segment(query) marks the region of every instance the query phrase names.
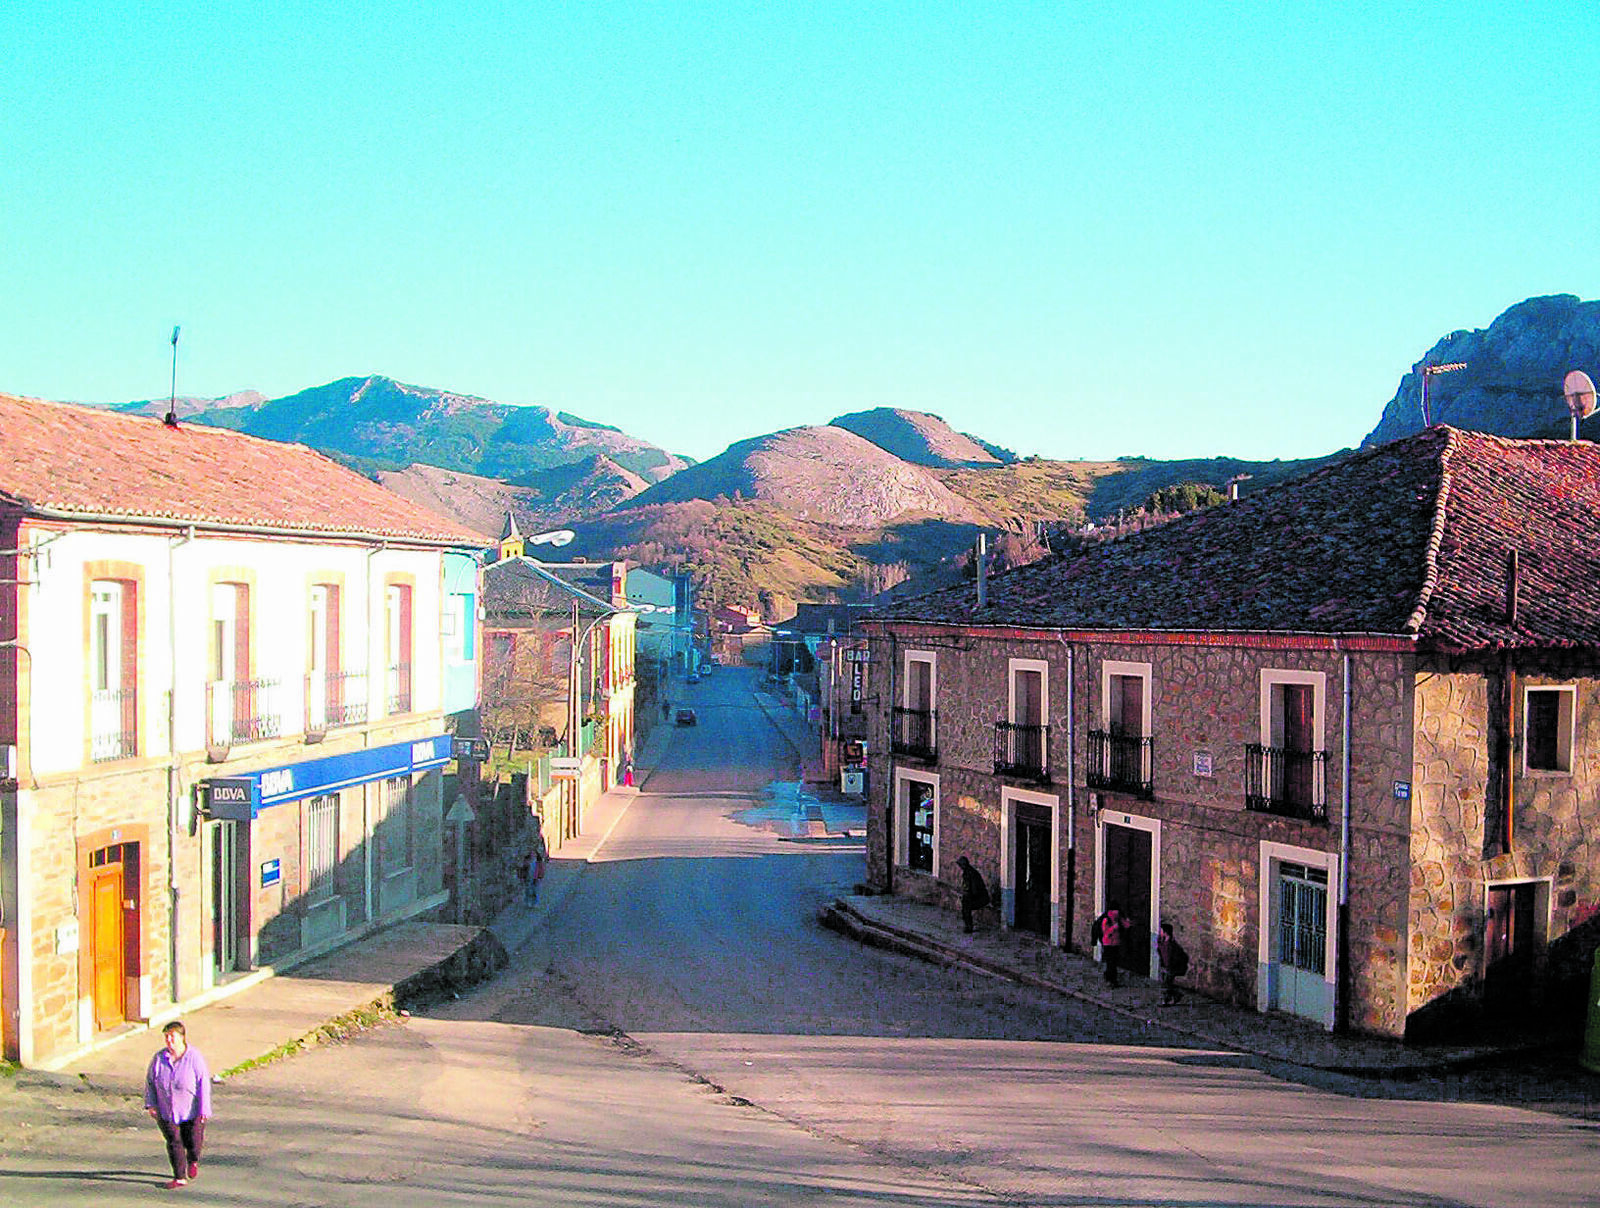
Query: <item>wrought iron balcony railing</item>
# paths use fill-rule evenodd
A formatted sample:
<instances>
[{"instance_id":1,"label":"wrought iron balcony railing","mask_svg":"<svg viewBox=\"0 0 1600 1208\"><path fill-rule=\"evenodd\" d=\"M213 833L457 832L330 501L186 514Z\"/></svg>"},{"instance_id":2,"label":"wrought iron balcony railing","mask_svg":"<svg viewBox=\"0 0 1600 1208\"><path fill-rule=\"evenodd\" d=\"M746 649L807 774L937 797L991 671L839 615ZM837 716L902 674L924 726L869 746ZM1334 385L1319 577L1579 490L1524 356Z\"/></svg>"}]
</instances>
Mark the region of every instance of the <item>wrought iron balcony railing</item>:
<instances>
[{"instance_id":1,"label":"wrought iron balcony railing","mask_svg":"<svg viewBox=\"0 0 1600 1208\"><path fill-rule=\"evenodd\" d=\"M96 691L91 694L90 735L91 759L98 762L129 758L137 754L137 701L135 688L128 688L114 691Z\"/></svg>"},{"instance_id":2,"label":"wrought iron balcony railing","mask_svg":"<svg viewBox=\"0 0 1600 1208\"><path fill-rule=\"evenodd\" d=\"M1051 778L1049 762L1049 726L997 721L995 727L994 754L994 773L1000 776L1049 784Z\"/></svg>"},{"instance_id":3,"label":"wrought iron balcony railing","mask_svg":"<svg viewBox=\"0 0 1600 1208\"><path fill-rule=\"evenodd\" d=\"M278 737L281 732L281 714L277 699L281 682L272 678L242 681L217 681L206 684L207 718L207 746L211 749L226 749L236 743L260 741Z\"/></svg>"},{"instance_id":4,"label":"wrought iron balcony railing","mask_svg":"<svg viewBox=\"0 0 1600 1208\"><path fill-rule=\"evenodd\" d=\"M305 731L308 741L318 741L329 729L364 723L367 719L367 674L363 671L309 672L305 678Z\"/></svg>"},{"instance_id":5,"label":"wrought iron balcony railing","mask_svg":"<svg viewBox=\"0 0 1600 1208\"><path fill-rule=\"evenodd\" d=\"M399 663L386 667L386 689L387 715L407 714L412 708L412 666L408 663Z\"/></svg>"},{"instance_id":6,"label":"wrought iron balcony railing","mask_svg":"<svg viewBox=\"0 0 1600 1208\"><path fill-rule=\"evenodd\" d=\"M925 709L906 706L893 706L891 710L891 730L890 745L891 753L910 757L931 763L937 760L937 711L930 708Z\"/></svg>"},{"instance_id":7,"label":"wrought iron balcony railing","mask_svg":"<svg viewBox=\"0 0 1600 1208\"><path fill-rule=\"evenodd\" d=\"M1327 819L1326 776L1326 751L1296 751L1248 743L1246 747L1246 807L1250 810L1325 824Z\"/></svg>"},{"instance_id":8,"label":"wrought iron balcony railing","mask_svg":"<svg viewBox=\"0 0 1600 1208\"><path fill-rule=\"evenodd\" d=\"M1088 763L1086 779L1089 788L1128 793L1147 800L1153 798L1153 739L1148 736L1127 735L1092 729L1088 735Z\"/></svg>"}]
</instances>

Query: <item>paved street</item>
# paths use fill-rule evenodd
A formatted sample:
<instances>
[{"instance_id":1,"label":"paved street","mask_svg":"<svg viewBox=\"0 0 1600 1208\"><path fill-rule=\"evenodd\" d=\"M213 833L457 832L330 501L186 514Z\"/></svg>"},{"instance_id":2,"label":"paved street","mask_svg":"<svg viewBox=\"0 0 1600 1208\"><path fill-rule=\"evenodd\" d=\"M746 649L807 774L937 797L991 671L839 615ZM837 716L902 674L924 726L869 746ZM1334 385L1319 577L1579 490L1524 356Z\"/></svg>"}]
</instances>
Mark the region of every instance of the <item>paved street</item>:
<instances>
[{"instance_id":1,"label":"paved street","mask_svg":"<svg viewBox=\"0 0 1600 1208\"><path fill-rule=\"evenodd\" d=\"M411 1020L242 1075L218 1090L211 1161L183 1198L235 1205L944 1205L1572 1205L1600 1202L1600 1137L1594 1117L1448 1099L1423 1086L1280 1081L1242 1059L1071 1000L855 944L816 925L817 909L862 878L861 840L783 825L793 793L794 754L752 702L753 674L726 669L673 697L698 711L700 725L676 730L665 756L560 911L490 984ZM15 1116L0 1122L0 1204L143 1204L159 1197L160 1143L135 1103L109 1093L17 1094Z\"/></svg>"}]
</instances>

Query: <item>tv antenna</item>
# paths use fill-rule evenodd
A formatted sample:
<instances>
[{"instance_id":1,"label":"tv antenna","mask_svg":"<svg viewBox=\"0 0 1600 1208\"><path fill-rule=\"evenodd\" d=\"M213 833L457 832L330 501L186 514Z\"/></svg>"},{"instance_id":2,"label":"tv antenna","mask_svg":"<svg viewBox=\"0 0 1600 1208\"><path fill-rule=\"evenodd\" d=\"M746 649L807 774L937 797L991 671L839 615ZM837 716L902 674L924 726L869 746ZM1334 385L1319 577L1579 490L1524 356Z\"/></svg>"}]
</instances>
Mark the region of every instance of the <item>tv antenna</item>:
<instances>
[{"instance_id":1,"label":"tv antenna","mask_svg":"<svg viewBox=\"0 0 1600 1208\"><path fill-rule=\"evenodd\" d=\"M180 331L180 327L175 325L171 334L172 356L172 366L171 387L169 395L169 407L163 421L168 428L175 428L179 425L175 409L175 389L177 354Z\"/></svg>"},{"instance_id":2,"label":"tv antenna","mask_svg":"<svg viewBox=\"0 0 1600 1208\"><path fill-rule=\"evenodd\" d=\"M1422 366L1421 410L1424 429L1432 425L1429 406L1429 384L1431 377L1439 374L1461 370L1467 367L1466 361Z\"/></svg>"},{"instance_id":3,"label":"tv antenna","mask_svg":"<svg viewBox=\"0 0 1600 1208\"><path fill-rule=\"evenodd\" d=\"M1565 376L1563 390L1571 418L1570 441L1577 442L1580 420L1588 417L1596 408L1596 386L1588 374L1580 370L1573 370Z\"/></svg>"}]
</instances>

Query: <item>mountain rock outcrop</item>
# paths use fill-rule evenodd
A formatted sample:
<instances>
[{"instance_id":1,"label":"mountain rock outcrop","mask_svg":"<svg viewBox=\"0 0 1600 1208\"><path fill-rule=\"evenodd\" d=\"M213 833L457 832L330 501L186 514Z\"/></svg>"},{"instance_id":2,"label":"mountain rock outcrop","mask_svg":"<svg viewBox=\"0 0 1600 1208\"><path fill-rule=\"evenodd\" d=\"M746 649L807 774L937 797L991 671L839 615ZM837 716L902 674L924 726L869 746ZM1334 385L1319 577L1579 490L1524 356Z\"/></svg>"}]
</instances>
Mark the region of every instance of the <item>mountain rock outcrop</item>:
<instances>
[{"instance_id":1,"label":"mountain rock outcrop","mask_svg":"<svg viewBox=\"0 0 1600 1208\"><path fill-rule=\"evenodd\" d=\"M1431 422L1516 437L1566 433L1569 417L1562 391L1562 381L1569 370L1582 369L1600 378L1600 301L1582 301L1570 294L1533 297L1506 310L1486 329L1456 331L1440 340L1403 379L1375 429L1363 440L1363 447L1381 444L1421 430L1422 366L1464 362L1465 369L1433 375L1427 391Z\"/></svg>"},{"instance_id":2,"label":"mountain rock outcrop","mask_svg":"<svg viewBox=\"0 0 1600 1208\"><path fill-rule=\"evenodd\" d=\"M940 416L896 408L882 407L836 417L831 425L854 433L895 456L914 465L938 468L993 466L1015 459L999 455L1004 452L991 445L955 431Z\"/></svg>"}]
</instances>

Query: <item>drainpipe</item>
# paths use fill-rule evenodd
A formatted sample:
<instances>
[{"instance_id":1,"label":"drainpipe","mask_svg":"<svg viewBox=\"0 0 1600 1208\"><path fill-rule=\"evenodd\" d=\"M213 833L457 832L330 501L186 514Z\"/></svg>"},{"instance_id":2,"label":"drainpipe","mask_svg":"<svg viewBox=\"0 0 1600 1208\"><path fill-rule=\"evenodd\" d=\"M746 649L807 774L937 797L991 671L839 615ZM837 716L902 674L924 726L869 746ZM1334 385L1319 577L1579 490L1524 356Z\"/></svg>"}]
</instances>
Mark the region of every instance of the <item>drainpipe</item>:
<instances>
[{"instance_id":1,"label":"drainpipe","mask_svg":"<svg viewBox=\"0 0 1600 1208\"><path fill-rule=\"evenodd\" d=\"M175 555L176 549L195 540L195 526L187 526L183 535L168 541L168 671L167 714L169 755L167 771L168 825L167 882L169 917L168 922L171 1002L182 1002L180 984L180 942L179 935L180 891L176 871L178 828L180 766L176 736L176 696L178 684Z\"/></svg>"},{"instance_id":2,"label":"drainpipe","mask_svg":"<svg viewBox=\"0 0 1600 1208\"><path fill-rule=\"evenodd\" d=\"M1342 657L1343 686L1342 729L1340 858L1336 931L1336 1009L1335 1030L1341 1033L1348 1031L1350 1025L1349 902L1351 835L1351 776L1352 772L1351 743L1352 728L1351 719L1352 690L1350 653L1345 652Z\"/></svg>"},{"instance_id":3,"label":"drainpipe","mask_svg":"<svg viewBox=\"0 0 1600 1208\"><path fill-rule=\"evenodd\" d=\"M1076 844L1075 823L1076 783L1075 668L1074 647L1062 639L1066 654L1067 699L1066 703L1067 741L1066 771L1067 775L1067 802L1066 833L1067 837L1065 901L1062 910L1062 948L1071 950L1075 924Z\"/></svg>"},{"instance_id":4,"label":"drainpipe","mask_svg":"<svg viewBox=\"0 0 1600 1208\"><path fill-rule=\"evenodd\" d=\"M894 863L897 838L895 830L896 790L896 780L892 755L894 731L896 723L893 709L897 700L898 634L891 629L889 636L888 698L890 707L888 722L888 736L885 746L887 774L885 778L886 807L884 831L885 837L885 892L891 896L894 892Z\"/></svg>"}]
</instances>

